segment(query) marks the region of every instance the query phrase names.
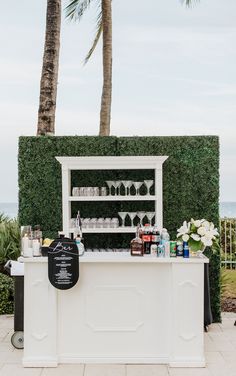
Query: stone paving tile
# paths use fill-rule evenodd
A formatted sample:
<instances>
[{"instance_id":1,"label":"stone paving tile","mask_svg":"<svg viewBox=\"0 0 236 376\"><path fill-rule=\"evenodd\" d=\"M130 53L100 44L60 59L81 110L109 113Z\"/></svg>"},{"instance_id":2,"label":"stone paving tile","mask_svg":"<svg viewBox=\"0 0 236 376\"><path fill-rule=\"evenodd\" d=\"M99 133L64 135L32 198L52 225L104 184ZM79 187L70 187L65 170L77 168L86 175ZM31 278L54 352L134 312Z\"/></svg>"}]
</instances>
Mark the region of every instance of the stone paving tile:
<instances>
[{"instance_id":1,"label":"stone paving tile","mask_svg":"<svg viewBox=\"0 0 236 376\"><path fill-rule=\"evenodd\" d=\"M221 352L213 351L211 352L205 351L205 357L207 365L211 363L217 364L222 365L220 364L225 364L226 361Z\"/></svg>"},{"instance_id":2,"label":"stone paving tile","mask_svg":"<svg viewBox=\"0 0 236 376\"><path fill-rule=\"evenodd\" d=\"M84 371L85 365L81 364L73 364L75 365L63 364L65 365L60 365L56 368L44 368L40 376L82 376L84 375Z\"/></svg>"},{"instance_id":3,"label":"stone paving tile","mask_svg":"<svg viewBox=\"0 0 236 376\"><path fill-rule=\"evenodd\" d=\"M211 376L235 376L236 372L235 371L235 367L234 369L232 368L228 365L223 365L219 367L219 365L215 364L209 364L207 368L209 371Z\"/></svg>"},{"instance_id":4,"label":"stone paving tile","mask_svg":"<svg viewBox=\"0 0 236 376\"><path fill-rule=\"evenodd\" d=\"M117 365L93 364L87 364L86 363L85 368L84 376L126 376L126 366L124 365Z\"/></svg>"},{"instance_id":5,"label":"stone paving tile","mask_svg":"<svg viewBox=\"0 0 236 376\"><path fill-rule=\"evenodd\" d=\"M168 376L168 367L164 365L127 365L126 368L126 376Z\"/></svg>"},{"instance_id":6,"label":"stone paving tile","mask_svg":"<svg viewBox=\"0 0 236 376\"><path fill-rule=\"evenodd\" d=\"M223 329L221 325L219 324L212 324L208 329L209 332L212 333L210 332L222 333L223 331Z\"/></svg>"},{"instance_id":7,"label":"stone paving tile","mask_svg":"<svg viewBox=\"0 0 236 376\"><path fill-rule=\"evenodd\" d=\"M209 369L207 368L169 368L169 375L172 376L212 376ZM225 376L227 375L223 375L221 376Z\"/></svg>"},{"instance_id":8,"label":"stone paving tile","mask_svg":"<svg viewBox=\"0 0 236 376\"><path fill-rule=\"evenodd\" d=\"M21 365L17 364L5 364L0 370L0 375L3 376L41 376L42 370L41 368L23 368Z\"/></svg>"},{"instance_id":9,"label":"stone paving tile","mask_svg":"<svg viewBox=\"0 0 236 376\"><path fill-rule=\"evenodd\" d=\"M22 363L23 351L23 350L14 349L13 352L9 352L6 360L6 363L16 363L20 364Z\"/></svg>"},{"instance_id":10,"label":"stone paving tile","mask_svg":"<svg viewBox=\"0 0 236 376\"><path fill-rule=\"evenodd\" d=\"M8 351L10 352L14 350L14 348L11 344L11 343L4 342L0 342L0 352L4 352Z\"/></svg>"},{"instance_id":11,"label":"stone paving tile","mask_svg":"<svg viewBox=\"0 0 236 376\"><path fill-rule=\"evenodd\" d=\"M9 352L7 351L3 351L1 352L0 353L0 363L5 363L7 359L8 355L9 357Z\"/></svg>"}]
</instances>

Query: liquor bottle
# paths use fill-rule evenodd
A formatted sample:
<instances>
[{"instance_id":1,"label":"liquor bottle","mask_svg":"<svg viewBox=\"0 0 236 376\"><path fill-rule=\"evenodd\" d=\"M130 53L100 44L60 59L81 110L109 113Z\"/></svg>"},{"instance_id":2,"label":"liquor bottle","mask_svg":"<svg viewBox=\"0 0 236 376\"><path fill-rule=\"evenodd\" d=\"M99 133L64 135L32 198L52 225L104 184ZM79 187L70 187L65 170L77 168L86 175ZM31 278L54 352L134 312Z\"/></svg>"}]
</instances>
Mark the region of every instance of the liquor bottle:
<instances>
[{"instance_id":1,"label":"liquor bottle","mask_svg":"<svg viewBox=\"0 0 236 376\"><path fill-rule=\"evenodd\" d=\"M81 232L81 234L80 234L82 238L82 224L82 223L80 215L80 211L78 211L76 218L76 229Z\"/></svg>"},{"instance_id":2,"label":"liquor bottle","mask_svg":"<svg viewBox=\"0 0 236 376\"><path fill-rule=\"evenodd\" d=\"M139 236L139 231L140 227L138 225L136 233L136 237L135 238L131 240L130 247L130 251L132 256L143 256L143 242L141 238Z\"/></svg>"},{"instance_id":3,"label":"liquor bottle","mask_svg":"<svg viewBox=\"0 0 236 376\"><path fill-rule=\"evenodd\" d=\"M150 224L145 224L145 225L142 238L143 242L144 254L150 254L151 252L151 243L152 233L151 229Z\"/></svg>"},{"instance_id":4,"label":"liquor bottle","mask_svg":"<svg viewBox=\"0 0 236 376\"><path fill-rule=\"evenodd\" d=\"M160 243L160 232L157 227L158 226L154 226L152 229L151 242L150 251L152 255L157 256L158 256L158 246Z\"/></svg>"},{"instance_id":5,"label":"liquor bottle","mask_svg":"<svg viewBox=\"0 0 236 376\"><path fill-rule=\"evenodd\" d=\"M161 234L161 244L164 245L164 249L165 257L170 257L170 237L169 233L168 233L166 228L163 228Z\"/></svg>"}]
</instances>

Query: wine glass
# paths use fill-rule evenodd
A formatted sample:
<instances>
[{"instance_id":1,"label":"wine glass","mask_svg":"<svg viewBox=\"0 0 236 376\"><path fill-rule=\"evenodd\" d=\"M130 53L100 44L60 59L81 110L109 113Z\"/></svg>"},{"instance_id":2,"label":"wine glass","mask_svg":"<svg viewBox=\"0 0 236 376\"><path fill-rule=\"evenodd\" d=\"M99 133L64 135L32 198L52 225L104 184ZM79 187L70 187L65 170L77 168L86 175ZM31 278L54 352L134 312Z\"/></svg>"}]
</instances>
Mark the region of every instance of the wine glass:
<instances>
[{"instance_id":1,"label":"wine glass","mask_svg":"<svg viewBox=\"0 0 236 376\"><path fill-rule=\"evenodd\" d=\"M150 189L154 182L153 180L144 180L144 184L146 185L147 189L147 195L150 195Z\"/></svg>"},{"instance_id":2,"label":"wine glass","mask_svg":"<svg viewBox=\"0 0 236 376\"><path fill-rule=\"evenodd\" d=\"M146 212L146 215L149 221L150 225L152 225L152 220L155 216L155 212Z\"/></svg>"},{"instance_id":3,"label":"wine glass","mask_svg":"<svg viewBox=\"0 0 236 376\"><path fill-rule=\"evenodd\" d=\"M139 211L138 213L137 211L137 215L140 219L140 223L142 227L143 225L143 220L146 214L147 213L143 211Z\"/></svg>"},{"instance_id":4,"label":"wine glass","mask_svg":"<svg viewBox=\"0 0 236 376\"><path fill-rule=\"evenodd\" d=\"M118 212L118 214L120 217L122 221L122 223L121 227L125 227L125 219L128 213L129 212Z\"/></svg>"},{"instance_id":5,"label":"wine glass","mask_svg":"<svg viewBox=\"0 0 236 376\"><path fill-rule=\"evenodd\" d=\"M120 195L120 193L121 181L115 181L114 180L113 185L115 189L115 195L118 194L116 195Z\"/></svg>"},{"instance_id":6,"label":"wine glass","mask_svg":"<svg viewBox=\"0 0 236 376\"><path fill-rule=\"evenodd\" d=\"M128 214L131 220L131 227L134 227L134 222L133 221L137 214L136 212L128 212Z\"/></svg>"},{"instance_id":7,"label":"wine glass","mask_svg":"<svg viewBox=\"0 0 236 376\"><path fill-rule=\"evenodd\" d=\"M143 184L143 182L133 182L133 184L136 190L136 195L139 195L140 194L139 190L140 188Z\"/></svg>"},{"instance_id":8,"label":"wine glass","mask_svg":"<svg viewBox=\"0 0 236 376\"><path fill-rule=\"evenodd\" d=\"M125 195L129 195L130 193L130 187L132 186L133 182L134 181L131 181L123 180L122 183L124 185L125 189Z\"/></svg>"},{"instance_id":9,"label":"wine glass","mask_svg":"<svg viewBox=\"0 0 236 376\"><path fill-rule=\"evenodd\" d=\"M114 181L106 181L107 186L108 184L109 191L109 195L111 195L111 189L114 184Z\"/></svg>"}]
</instances>

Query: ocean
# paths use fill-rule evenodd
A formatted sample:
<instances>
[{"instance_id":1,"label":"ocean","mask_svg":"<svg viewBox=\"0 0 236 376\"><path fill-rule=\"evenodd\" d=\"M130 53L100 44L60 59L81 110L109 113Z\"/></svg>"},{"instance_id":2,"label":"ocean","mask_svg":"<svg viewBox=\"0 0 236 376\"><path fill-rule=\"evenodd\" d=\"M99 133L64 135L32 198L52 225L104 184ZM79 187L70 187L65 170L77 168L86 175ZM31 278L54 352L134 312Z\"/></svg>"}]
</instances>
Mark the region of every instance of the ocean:
<instances>
[{"instance_id":1,"label":"ocean","mask_svg":"<svg viewBox=\"0 0 236 376\"><path fill-rule=\"evenodd\" d=\"M232 218L236 218L236 202L221 202L220 205L220 214L221 218L225 217ZM0 213L2 213L2 212L11 218L15 218L17 216L18 208L18 204L16 203L0 203Z\"/></svg>"}]
</instances>

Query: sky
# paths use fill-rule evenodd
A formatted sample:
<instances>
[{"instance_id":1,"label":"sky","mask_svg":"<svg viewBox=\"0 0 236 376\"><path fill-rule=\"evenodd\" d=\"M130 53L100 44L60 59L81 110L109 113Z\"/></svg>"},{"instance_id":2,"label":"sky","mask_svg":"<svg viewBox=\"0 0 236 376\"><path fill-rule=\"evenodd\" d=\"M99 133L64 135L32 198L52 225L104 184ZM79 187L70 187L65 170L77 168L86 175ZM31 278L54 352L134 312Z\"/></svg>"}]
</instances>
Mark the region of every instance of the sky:
<instances>
[{"instance_id":1,"label":"sky","mask_svg":"<svg viewBox=\"0 0 236 376\"><path fill-rule=\"evenodd\" d=\"M190 9L182 5L180 0L113 0L113 88L111 134L119 136L148 135L219 135L221 156L220 169L220 201L236 201L236 127L236 0L206 0L196 1ZM17 182L17 170L18 136L36 135L39 88L44 41L46 6L46 0L12 0L10 8L7 2L1 0L0 30L0 202L17 202L18 189ZM84 67L83 61L90 47L94 35L98 0L95 0L80 24L70 23L62 15L61 45L56 120L56 135L98 135L100 103L102 84L102 52L100 43L90 62ZM69 2L62 0L63 9Z\"/></svg>"}]
</instances>

